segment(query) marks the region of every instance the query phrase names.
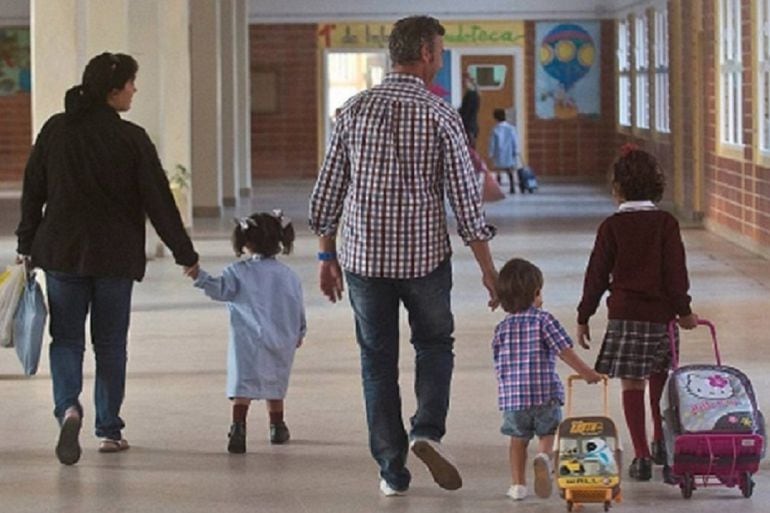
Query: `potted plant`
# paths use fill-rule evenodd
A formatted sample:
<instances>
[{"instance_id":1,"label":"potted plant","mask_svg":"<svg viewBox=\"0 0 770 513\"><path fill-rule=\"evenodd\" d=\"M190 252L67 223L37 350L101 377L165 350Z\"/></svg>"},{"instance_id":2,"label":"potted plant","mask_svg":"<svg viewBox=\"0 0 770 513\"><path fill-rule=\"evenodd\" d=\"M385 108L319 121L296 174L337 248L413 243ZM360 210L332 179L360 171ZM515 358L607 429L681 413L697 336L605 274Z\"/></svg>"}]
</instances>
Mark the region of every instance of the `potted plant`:
<instances>
[{"instance_id":1,"label":"potted plant","mask_svg":"<svg viewBox=\"0 0 770 513\"><path fill-rule=\"evenodd\" d=\"M176 164L172 172L166 171L168 178L171 191L185 227L188 228L192 227L189 195L190 197L191 174L189 170L181 164Z\"/></svg>"}]
</instances>

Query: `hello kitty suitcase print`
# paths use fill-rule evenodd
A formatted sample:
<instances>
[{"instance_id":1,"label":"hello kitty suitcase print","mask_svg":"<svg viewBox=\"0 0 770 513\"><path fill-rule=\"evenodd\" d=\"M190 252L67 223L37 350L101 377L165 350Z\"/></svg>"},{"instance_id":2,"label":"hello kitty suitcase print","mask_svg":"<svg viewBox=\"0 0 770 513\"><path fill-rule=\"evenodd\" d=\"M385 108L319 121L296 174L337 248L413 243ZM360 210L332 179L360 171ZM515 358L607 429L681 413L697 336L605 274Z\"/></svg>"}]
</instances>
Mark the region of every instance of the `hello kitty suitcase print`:
<instances>
[{"instance_id":1,"label":"hello kitty suitcase print","mask_svg":"<svg viewBox=\"0 0 770 513\"><path fill-rule=\"evenodd\" d=\"M708 321L700 320L699 324L708 327L711 332L717 365L696 364L679 367L674 335L675 321L669 323L669 335L672 351L672 369L663 394L662 404L665 442L667 449L667 464L664 468L664 478L668 483L678 485L684 498L690 498L697 484L703 487L720 483L729 487L738 486L744 497L750 497L754 488L753 474L757 472L764 449L764 420L758 408L752 385L747 376L736 368L722 365L714 325Z\"/></svg>"}]
</instances>

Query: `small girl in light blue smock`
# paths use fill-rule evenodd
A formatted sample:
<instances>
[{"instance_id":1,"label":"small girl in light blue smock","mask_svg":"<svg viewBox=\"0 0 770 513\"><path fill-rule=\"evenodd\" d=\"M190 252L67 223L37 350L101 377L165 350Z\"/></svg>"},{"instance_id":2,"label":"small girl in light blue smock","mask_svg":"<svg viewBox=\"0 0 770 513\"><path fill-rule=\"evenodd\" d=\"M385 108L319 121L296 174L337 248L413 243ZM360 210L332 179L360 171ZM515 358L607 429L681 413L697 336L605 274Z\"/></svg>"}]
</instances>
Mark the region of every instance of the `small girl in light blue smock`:
<instances>
[{"instance_id":1,"label":"small girl in light blue smock","mask_svg":"<svg viewBox=\"0 0 770 513\"><path fill-rule=\"evenodd\" d=\"M301 344L306 332L306 324L301 283L295 272L274 258L279 253L290 254L295 236L293 226L278 210L271 213L259 213L237 220L232 237L233 248L237 256L248 257L226 267L221 277L213 277L203 270L192 273L195 287L201 288L212 299L226 302L230 313L230 333L228 351L227 395L233 402L232 423L229 434L228 451L232 453L244 453L246 449L246 417L251 400L265 399L270 419L270 443L281 444L289 441L289 432L283 418L284 401L295 351Z\"/></svg>"}]
</instances>

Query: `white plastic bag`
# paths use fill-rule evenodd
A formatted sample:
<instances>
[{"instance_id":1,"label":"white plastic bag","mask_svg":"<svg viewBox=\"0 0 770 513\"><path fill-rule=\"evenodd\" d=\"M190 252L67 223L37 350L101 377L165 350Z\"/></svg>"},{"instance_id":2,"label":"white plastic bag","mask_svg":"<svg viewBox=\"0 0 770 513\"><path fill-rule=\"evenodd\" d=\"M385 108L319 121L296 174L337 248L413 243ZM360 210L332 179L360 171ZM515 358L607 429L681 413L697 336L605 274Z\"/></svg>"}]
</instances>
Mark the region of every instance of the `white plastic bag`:
<instances>
[{"instance_id":1,"label":"white plastic bag","mask_svg":"<svg viewBox=\"0 0 770 513\"><path fill-rule=\"evenodd\" d=\"M44 330L47 316L47 310L42 290L35 277L35 272L30 272L25 279L26 283L14 317L14 326L12 336L13 342L19 359L22 364L25 375L30 376L36 374L41 353Z\"/></svg>"},{"instance_id":2,"label":"white plastic bag","mask_svg":"<svg viewBox=\"0 0 770 513\"><path fill-rule=\"evenodd\" d=\"M6 267L6 269L0 276L0 346L5 347L13 347L12 332L15 312L24 288L25 278L25 271L23 263Z\"/></svg>"}]
</instances>

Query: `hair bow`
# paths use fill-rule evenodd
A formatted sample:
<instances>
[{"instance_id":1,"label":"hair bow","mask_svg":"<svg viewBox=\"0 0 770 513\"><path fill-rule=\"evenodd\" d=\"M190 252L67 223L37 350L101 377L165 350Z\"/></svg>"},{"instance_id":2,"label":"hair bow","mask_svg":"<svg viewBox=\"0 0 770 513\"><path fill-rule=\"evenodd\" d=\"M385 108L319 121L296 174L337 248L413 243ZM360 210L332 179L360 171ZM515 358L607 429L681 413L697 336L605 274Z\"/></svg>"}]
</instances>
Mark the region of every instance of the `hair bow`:
<instances>
[{"instance_id":1,"label":"hair bow","mask_svg":"<svg viewBox=\"0 0 770 513\"><path fill-rule=\"evenodd\" d=\"M633 143L627 143L623 145L622 145L620 149L620 153L621 157L627 157L632 151L636 151L640 149L639 146Z\"/></svg>"},{"instance_id":2,"label":"hair bow","mask_svg":"<svg viewBox=\"0 0 770 513\"><path fill-rule=\"evenodd\" d=\"M256 227L257 223L251 217L247 216L248 217L236 218L234 220L239 226L241 230L245 232L250 227Z\"/></svg>"},{"instance_id":3,"label":"hair bow","mask_svg":"<svg viewBox=\"0 0 770 513\"><path fill-rule=\"evenodd\" d=\"M285 216L284 215L281 209L274 209L271 214L278 220L280 224L282 229L284 229L291 223L291 219Z\"/></svg>"}]
</instances>

